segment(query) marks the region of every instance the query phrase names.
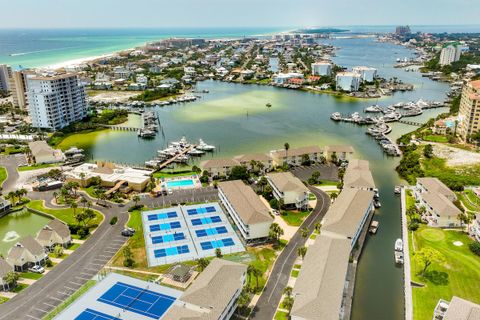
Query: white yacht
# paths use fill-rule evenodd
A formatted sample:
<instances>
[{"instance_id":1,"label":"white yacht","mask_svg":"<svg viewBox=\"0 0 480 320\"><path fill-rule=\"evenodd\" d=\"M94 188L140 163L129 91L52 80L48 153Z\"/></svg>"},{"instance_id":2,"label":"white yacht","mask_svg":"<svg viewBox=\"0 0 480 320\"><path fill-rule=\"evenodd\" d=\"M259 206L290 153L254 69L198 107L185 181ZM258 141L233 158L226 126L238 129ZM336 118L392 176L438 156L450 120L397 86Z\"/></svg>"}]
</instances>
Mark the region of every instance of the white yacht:
<instances>
[{"instance_id":1,"label":"white yacht","mask_svg":"<svg viewBox=\"0 0 480 320\"><path fill-rule=\"evenodd\" d=\"M205 154L205 151L196 149L196 148L193 149L188 152L188 155L197 156L199 156Z\"/></svg>"},{"instance_id":2,"label":"white yacht","mask_svg":"<svg viewBox=\"0 0 480 320\"><path fill-rule=\"evenodd\" d=\"M373 105L368 107L363 111L373 113L378 113L383 111L383 109L379 106L377 105Z\"/></svg>"},{"instance_id":3,"label":"white yacht","mask_svg":"<svg viewBox=\"0 0 480 320\"><path fill-rule=\"evenodd\" d=\"M395 251L402 252L403 252L403 240L400 238L398 238L395 243Z\"/></svg>"},{"instance_id":4,"label":"white yacht","mask_svg":"<svg viewBox=\"0 0 480 320\"><path fill-rule=\"evenodd\" d=\"M342 117L340 113L338 112L334 112L333 114L332 112L331 119L337 121L341 120Z\"/></svg>"},{"instance_id":5,"label":"white yacht","mask_svg":"<svg viewBox=\"0 0 480 320\"><path fill-rule=\"evenodd\" d=\"M197 150L206 151L211 151L215 150L215 146L206 144L202 139L199 139L199 144L196 148Z\"/></svg>"}]
</instances>

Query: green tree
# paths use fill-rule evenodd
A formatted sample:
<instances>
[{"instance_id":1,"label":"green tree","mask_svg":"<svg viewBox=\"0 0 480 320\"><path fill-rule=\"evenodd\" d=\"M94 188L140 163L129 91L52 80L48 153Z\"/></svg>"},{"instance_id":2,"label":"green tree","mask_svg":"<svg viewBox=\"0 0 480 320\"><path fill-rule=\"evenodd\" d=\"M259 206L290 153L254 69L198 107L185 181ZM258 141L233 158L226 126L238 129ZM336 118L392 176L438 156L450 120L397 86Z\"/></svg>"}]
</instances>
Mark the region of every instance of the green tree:
<instances>
[{"instance_id":1,"label":"green tree","mask_svg":"<svg viewBox=\"0 0 480 320\"><path fill-rule=\"evenodd\" d=\"M434 156L433 151L433 146L430 144L426 144L424 148L423 153L426 158L432 158Z\"/></svg>"},{"instance_id":2,"label":"green tree","mask_svg":"<svg viewBox=\"0 0 480 320\"><path fill-rule=\"evenodd\" d=\"M424 247L415 253L414 258L416 262L422 266L422 270L419 275L425 276L428 268L433 264L431 263L436 263L440 264L444 262L444 256L438 251L432 248L428 247Z\"/></svg>"},{"instance_id":3,"label":"green tree","mask_svg":"<svg viewBox=\"0 0 480 320\"><path fill-rule=\"evenodd\" d=\"M83 211L84 221L84 225L87 226L89 225L90 221L94 219L96 216L96 215L95 211L89 208L85 208Z\"/></svg>"},{"instance_id":4,"label":"green tree","mask_svg":"<svg viewBox=\"0 0 480 320\"><path fill-rule=\"evenodd\" d=\"M133 258L133 255L129 246L128 245L124 247L123 252L124 259L123 264L126 267L131 268L134 266L135 262Z\"/></svg>"},{"instance_id":5,"label":"green tree","mask_svg":"<svg viewBox=\"0 0 480 320\"><path fill-rule=\"evenodd\" d=\"M303 260L307 252L307 247L303 246L301 248L300 246L297 250L297 251L298 256L302 256L301 257Z\"/></svg>"},{"instance_id":6,"label":"green tree","mask_svg":"<svg viewBox=\"0 0 480 320\"><path fill-rule=\"evenodd\" d=\"M338 193L336 192L332 192L331 194L330 192L330 197L333 201L338 197Z\"/></svg>"},{"instance_id":7,"label":"green tree","mask_svg":"<svg viewBox=\"0 0 480 320\"><path fill-rule=\"evenodd\" d=\"M250 295L248 290L249 289L244 287L241 292L237 302L239 310L242 315L245 315L246 311L246 309L250 301Z\"/></svg>"},{"instance_id":8,"label":"green tree","mask_svg":"<svg viewBox=\"0 0 480 320\"><path fill-rule=\"evenodd\" d=\"M294 301L293 297L286 297L283 301L283 307L288 310L289 315L290 313L294 303Z\"/></svg>"},{"instance_id":9,"label":"green tree","mask_svg":"<svg viewBox=\"0 0 480 320\"><path fill-rule=\"evenodd\" d=\"M231 170L228 178L230 179L228 180L248 180L249 176L247 168L244 166L233 166Z\"/></svg>"},{"instance_id":10,"label":"green tree","mask_svg":"<svg viewBox=\"0 0 480 320\"><path fill-rule=\"evenodd\" d=\"M316 224L315 222L314 229L317 234L319 234L321 233L321 229L322 225L320 222L317 222Z\"/></svg>"},{"instance_id":11,"label":"green tree","mask_svg":"<svg viewBox=\"0 0 480 320\"><path fill-rule=\"evenodd\" d=\"M283 293L284 293L286 297L292 297L293 289L291 286L288 286L284 288Z\"/></svg>"},{"instance_id":12,"label":"green tree","mask_svg":"<svg viewBox=\"0 0 480 320\"><path fill-rule=\"evenodd\" d=\"M286 159L287 160L284 162L288 162L288 151L290 148L290 146L288 142L285 142L284 144Z\"/></svg>"},{"instance_id":13,"label":"green tree","mask_svg":"<svg viewBox=\"0 0 480 320\"><path fill-rule=\"evenodd\" d=\"M200 168L198 166L194 165L193 167L192 165L192 171L196 173L196 174L200 174L202 172Z\"/></svg>"},{"instance_id":14,"label":"green tree","mask_svg":"<svg viewBox=\"0 0 480 320\"><path fill-rule=\"evenodd\" d=\"M303 238L308 238L308 237L310 233L310 231L307 227L303 227L301 230L301 234Z\"/></svg>"},{"instance_id":15,"label":"green tree","mask_svg":"<svg viewBox=\"0 0 480 320\"><path fill-rule=\"evenodd\" d=\"M134 205L136 209L138 205L139 200L140 201L141 200L139 195L134 195L132 198L132 200L134 201Z\"/></svg>"},{"instance_id":16,"label":"green tree","mask_svg":"<svg viewBox=\"0 0 480 320\"><path fill-rule=\"evenodd\" d=\"M284 234L284 230L279 226L279 224L274 222L274 223L271 224L269 230L269 236L272 240L279 241L281 236Z\"/></svg>"},{"instance_id":17,"label":"green tree","mask_svg":"<svg viewBox=\"0 0 480 320\"><path fill-rule=\"evenodd\" d=\"M197 261L197 266L200 271L202 271L208 266L209 262L209 260L204 258L199 258Z\"/></svg>"},{"instance_id":18,"label":"green tree","mask_svg":"<svg viewBox=\"0 0 480 320\"><path fill-rule=\"evenodd\" d=\"M56 244L53 250L54 255L58 258L62 257L64 253L64 249L62 245L57 244L57 246Z\"/></svg>"},{"instance_id":19,"label":"green tree","mask_svg":"<svg viewBox=\"0 0 480 320\"><path fill-rule=\"evenodd\" d=\"M17 284L18 278L19 280L19 275L15 272L14 271L10 271L3 277L3 281L7 284L9 288L15 288Z\"/></svg>"},{"instance_id":20,"label":"green tree","mask_svg":"<svg viewBox=\"0 0 480 320\"><path fill-rule=\"evenodd\" d=\"M222 258L223 256L222 252L220 248L216 248L215 251L215 256L218 258Z\"/></svg>"},{"instance_id":21,"label":"green tree","mask_svg":"<svg viewBox=\"0 0 480 320\"><path fill-rule=\"evenodd\" d=\"M303 154L301 157L301 165L305 166L309 166L311 163L311 162L310 158L308 154Z\"/></svg>"}]
</instances>

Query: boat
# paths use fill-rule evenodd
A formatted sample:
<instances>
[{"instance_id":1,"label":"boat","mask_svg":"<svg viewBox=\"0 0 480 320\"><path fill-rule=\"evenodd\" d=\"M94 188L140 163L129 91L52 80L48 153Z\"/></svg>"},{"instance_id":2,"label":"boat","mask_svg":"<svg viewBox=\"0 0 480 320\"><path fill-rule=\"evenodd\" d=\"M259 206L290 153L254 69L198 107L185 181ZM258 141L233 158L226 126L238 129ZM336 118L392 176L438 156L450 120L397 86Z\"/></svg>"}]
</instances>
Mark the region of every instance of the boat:
<instances>
[{"instance_id":1,"label":"boat","mask_svg":"<svg viewBox=\"0 0 480 320\"><path fill-rule=\"evenodd\" d=\"M404 264L404 257L403 252L399 252L397 250L394 254L395 259L395 263L398 264Z\"/></svg>"},{"instance_id":2,"label":"boat","mask_svg":"<svg viewBox=\"0 0 480 320\"><path fill-rule=\"evenodd\" d=\"M381 206L381 202L378 200L374 200L374 202L373 203L375 208L380 208Z\"/></svg>"},{"instance_id":3,"label":"boat","mask_svg":"<svg viewBox=\"0 0 480 320\"><path fill-rule=\"evenodd\" d=\"M330 118L335 121L340 121L342 118L341 114L339 112L336 112L332 113L332 114Z\"/></svg>"},{"instance_id":4,"label":"boat","mask_svg":"<svg viewBox=\"0 0 480 320\"><path fill-rule=\"evenodd\" d=\"M196 148L193 149L187 152L188 155L196 156L200 156L206 153L204 152L206 151L196 149Z\"/></svg>"},{"instance_id":5,"label":"boat","mask_svg":"<svg viewBox=\"0 0 480 320\"><path fill-rule=\"evenodd\" d=\"M271 103L267 103L266 106L268 108L269 108L273 105Z\"/></svg>"},{"instance_id":6,"label":"boat","mask_svg":"<svg viewBox=\"0 0 480 320\"><path fill-rule=\"evenodd\" d=\"M402 252L403 252L403 240L400 238L398 238L395 242L395 251Z\"/></svg>"},{"instance_id":7,"label":"boat","mask_svg":"<svg viewBox=\"0 0 480 320\"><path fill-rule=\"evenodd\" d=\"M373 234L376 234L377 231L379 226L379 222L374 220L373 219L369 228L369 232Z\"/></svg>"},{"instance_id":8,"label":"boat","mask_svg":"<svg viewBox=\"0 0 480 320\"><path fill-rule=\"evenodd\" d=\"M374 113L379 113L383 111L383 110L380 106L376 105L373 105L368 107L363 111L367 112Z\"/></svg>"},{"instance_id":9,"label":"boat","mask_svg":"<svg viewBox=\"0 0 480 320\"><path fill-rule=\"evenodd\" d=\"M154 138L156 134L155 131L147 129L140 129L139 131L138 129L137 135L142 138Z\"/></svg>"},{"instance_id":10,"label":"boat","mask_svg":"<svg viewBox=\"0 0 480 320\"><path fill-rule=\"evenodd\" d=\"M394 193L396 194L400 194L401 192L401 186L395 186Z\"/></svg>"},{"instance_id":11,"label":"boat","mask_svg":"<svg viewBox=\"0 0 480 320\"><path fill-rule=\"evenodd\" d=\"M190 146L188 142L184 136L179 140L181 141L175 141L171 142L171 146L176 147L185 147L185 148Z\"/></svg>"},{"instance_id":12,"label":"boat","mask_svg":"<svg viewBox=\"0 0 480 320\"><path fill-rule=\"evenodd\" d=\"M199 144L196 148L197 150L206 151L211 151L215 150L215 146L206 144L202 139L199 139Z\"/></svg>"}]
</instances>

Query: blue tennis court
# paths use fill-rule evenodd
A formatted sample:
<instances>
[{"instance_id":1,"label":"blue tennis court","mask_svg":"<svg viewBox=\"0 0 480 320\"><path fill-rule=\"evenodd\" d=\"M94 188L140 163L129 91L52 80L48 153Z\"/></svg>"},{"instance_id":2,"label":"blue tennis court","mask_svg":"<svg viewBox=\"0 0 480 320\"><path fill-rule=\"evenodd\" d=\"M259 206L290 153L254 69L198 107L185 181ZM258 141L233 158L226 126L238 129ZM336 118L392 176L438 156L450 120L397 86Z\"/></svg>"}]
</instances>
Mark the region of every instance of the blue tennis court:
<instances>
[{"instance_id":1,"label":"blue tennis court","mask_svg":"<svg viewBox=\"0 0 480 320\"><path fill-rule=\"evenodd\" d=\"M76 320L120 320L119 318L108 315L89 308L88 308L80 314L74 319Z\"/></svg>"},{"instance_id":2,"label":"blue tennis court","mask_svg":"<svg viewBox=\"0 0 480 320\"><path fill-rule=\"evenodd\" d=\"M158 236L155 236L151 238L153 244L166 243L170 242L183 240L186 239L185 234L181 232L180 233L170 234Z\"/></svg>"},{"instance_id":3,"label":"blue tennis court","mask_svg":"<svg viewBox=\"0 0 480 320\"><path fill-rule=\"evenodd\" d=\"M165 257L170 256L185 254L190 252L188 245L184 245L180 246L173 247L158 249L154 250L154 257L157 258Z\"/></svg>"},{"instance_id":4,"label":"blue tennis court","mask_svg":"<svg viewBox=\"0 0 480 320\"><path fill-rule=\"evenodd\" d=\"M220 234L224 234L229 232L225 226L222 226L220 227L211 228L207 229L203 229L195 230L196 236L199 237L210 236Z\"/></svg>"},{"instance_id":5,"label":"blue tennis court","mask_svg":"<svg viewBox=\"0 0 480 320\"><path fill-rule=\"evenodd\" d=\"M173 222L160 224L156 224L152 225L149 226L150 232L161 231L175 229L181 228L181 224L179 221L175 221Z\"/></svg>"},{"instance_id":6,"label":"blue tennis court","mask_svg":"<svg viewBox=\"0 0 480 320\"><path fill-rule=\"evenodd\" d=\"M153 221L157 220L174 218L178 217L178 214L174 211L172 212L160 213L154 214L150 214L147 216L148 220L149 221Z\"/></svg>"},{"instance_id":7,"label":"blue tennis court","mask_svg":"<svg viewBox=\"0 0 480 320\"><path fill-rule=\"evenodd\" d=\"M203 250L208 250L218 248L226 247L235 245L235 244L232 238L224 238L226 239L217 240L202 242L200 244Z\"/></svg>"},{"instance_id":8,"label":"blue tennis court","mask_svg":"<svg viewBox=\"0 0 480 320\"><path fill-rule=\"evenodd\" d=\"M203 214L207 213L211 213L216 212L216 211L215 207L211 206L206 206L208 207L201 207L192 209L188 209L187 212L189 216L192 215Z\"/></svg>"},{"instance_id":9,"label":"blue tennis court","mask_svg":"<svg viewBox=\"0 0 480 320\"><path fill-rule=\"evenodd\" d=\"M193 226L195 226L209 224L222 222L222 219L218 216L211 216L213 217L202 218L192 219L191 222Z\"/></svg>"},{"instance_id":10,"label":"blue tennis court","mask_svg":"<svg viewBox=\"0 0 480 320\"><path fill-rule=\"evenodd\" d=\"M168 309L177 298L163 294L144 289L121 282L118 282L114 285L100 297L97 301L118 307L119 308L155 319L159 319Z\"/></svg>"}]
</instances>

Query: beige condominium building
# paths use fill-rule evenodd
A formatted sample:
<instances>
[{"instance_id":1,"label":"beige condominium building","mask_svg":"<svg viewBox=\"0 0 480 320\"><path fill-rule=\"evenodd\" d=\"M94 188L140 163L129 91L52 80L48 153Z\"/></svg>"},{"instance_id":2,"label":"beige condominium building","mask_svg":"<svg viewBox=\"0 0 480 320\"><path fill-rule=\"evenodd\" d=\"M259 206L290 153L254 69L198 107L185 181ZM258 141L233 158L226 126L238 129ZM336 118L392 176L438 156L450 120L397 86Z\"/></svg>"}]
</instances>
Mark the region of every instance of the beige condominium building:
<instances>
[{"instance_id":1,"label":"beige condominium building","mask_svg":"<svg viewBox=\"0 0 480 320\"><path fill-rule=\"evenodd\" d=\"M276 173L269 173L266 177L273 190L274 197L278 200L282 200L285 206L293 206L299 209L306 209L308 206L309 193L309 189L297 178L290 172L280 172Z\"/></svg>"},{"instance_id":2,"label":"beige condominium building","mask_svg":"<svg viewBox=\"0 0 480 320\"><path fill-rule=\"evenodd\" d=\"M460 104L459 115L461 119L458 129L458 134L463 141L467 141L468 137L473 134L479 131L480 127L480 80L475 80L477 81L472 81L464 85Z\"/></svg>"},{"instance_id":3,"label":"beige condominium building","mask_svg":"<svg viewBox=\"0 0 480 320\"><path fill-rule=\"evenodd\" d=\"M269 229L274 219L270 215L268 207L262 202L258 195L254 192L252 188L246 185L240 180L222 182L218 183L219 197L226 210L237 226L242 236L247 242L254 240L267 238L269 234Z\"/></svg>"}]
</instances>

